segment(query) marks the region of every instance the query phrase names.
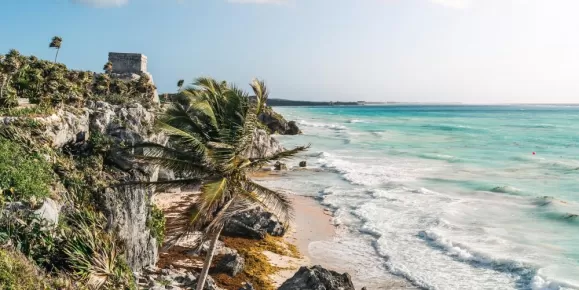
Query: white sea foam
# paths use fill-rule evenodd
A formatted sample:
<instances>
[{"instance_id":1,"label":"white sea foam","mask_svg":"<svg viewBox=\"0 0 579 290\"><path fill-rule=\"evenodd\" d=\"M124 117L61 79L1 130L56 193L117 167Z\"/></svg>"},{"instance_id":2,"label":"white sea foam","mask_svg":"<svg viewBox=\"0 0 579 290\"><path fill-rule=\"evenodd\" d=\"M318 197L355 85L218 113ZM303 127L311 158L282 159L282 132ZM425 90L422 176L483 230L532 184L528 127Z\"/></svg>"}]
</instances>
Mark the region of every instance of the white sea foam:
<instances>
[{"instance_id":1,"label":"white sea foam","mask_svg":"<svg viewBox=\"0 0 579 290\"><path fill-rule=\"evenodd\" d=\"M381 281L380 272L376 270L375 275L364 276L366 269L377 269L384 265L392 272L426 289L525 289L536 290L575 289L579 274L574 257L564 257L570 250L569 241L576 241L567 233L575 223L561 217L568 212L576 212L571 198L559 195L554 191L533 189L541 195L554 195L558 199L538 200L530 195L526 173L553 185L554 190L562 183L561 172L572 178L579 161L559 159L544 155L533 156L531 152L537 150L533 146L525 156L518 151L495 154L497 145L468 137L466 141L454 138L462 134L470 136L486 131L481 124L460 124L454 120L441 122L429 116L428 120L392 118L380 126L380 122L373 119L372 126L352 126L359 118L337 114L326 119L327 123L302 115L304 136L296 136L314 144L316 150L305 155L313 158L307 163L325 169L320 173L313 173L305 178L303 174L288 182L296 191L306 191L317 177L320 185L314 193L319 195L322 203L334 210L334 223L347 233L340 232L334 241L326 243L316 254L335 254L365 269L350 273L356 276ZM369 239L379 259L370 258L372 253L365 252L361 257L356 250ZM500 171L499 155L517 172ZM476 158L491 162L493 167L486 167L472 162ZM501 133L496 144L512 137ZM397 130L395 126L405 126L415 124L408 130ZM343 145L345 137L358 145ZM471 155L470 148L481 148ZM474 189L478 183L483 184L480 188Z\"/></svg>"},{"instance_id":2,"label":"white sea foam","mask_svg":"<svg viewBox=\"0 0 579 290\"><path fill-rule=\"evenodd\" d=\"M298 124L305 127L324 128L330 129L333 130L345 130L348 128L342 125L336 124L320 123L312 122L304 120L300 120L299 119Z\"/></svg>"}]
</instances>

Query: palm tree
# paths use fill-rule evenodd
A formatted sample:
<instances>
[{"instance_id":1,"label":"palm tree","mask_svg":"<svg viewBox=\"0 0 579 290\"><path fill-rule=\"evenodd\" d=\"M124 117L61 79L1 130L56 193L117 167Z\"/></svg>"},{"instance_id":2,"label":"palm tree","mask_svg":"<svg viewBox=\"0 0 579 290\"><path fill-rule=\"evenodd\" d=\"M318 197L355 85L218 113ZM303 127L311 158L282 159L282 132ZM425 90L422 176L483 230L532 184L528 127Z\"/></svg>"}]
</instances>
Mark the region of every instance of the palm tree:
<instances>
[{"instance_id":1,"label":"palm tree","mask_svg":"<svg viewBox=\"0 0 579 290\"><path fill-rule=\"evenodd\" d=\"M104 65L103 69L107 74L111 74L113 70L113 65L111 61L109 61Z\"/></svg>"},{"instance_id":2,"label":"palm tree","mask_svg":"<svg viewBox=\"0 0 579 290\"><path fill-rule=\"evenodd\" d=\"M209 78L199 78L194 84L195 88L189 88L182 92L180 101L172 103L164 115L160 117L157 126L170 137L170 147L152 143L143 143L130 148L143 151L139 154L132 155L138 160L170 169L186 177L171 181L133 183L124 185L142 185L166 188L180 186L201 185L197 198L190 206L173 241L194 231L203 231L203 237L200 242L209 238L210 245L197 286L198 290L203 288L213 257L216 243L224 226L235 214L253 209L259 206L266 208L287 224L294 214L290 200L285 194L269 189L253 181L248 173L258 169L270 162L291 157L300 152L307 150L307 146L299 147L261 158L247 158L246 153L253 144L253 133L257 124L256 108L251 104L248 94L224 82L219 83Z\"/></svg>"},{"instance_id":3,"label":"palm tree","mask_svg":"<svg viewBox=\"0 0 579 290\"><path fill-rule=\"evenodd\" d=\"M177 83L179 93L181 91L184 84L184 80L182 79L180 79Z\"/></svg>"},{"instance_id":4,"label":"palm tree","mask_svg":"<svg viewBox=\"0 0 579 290\"><path fill-rule=\"evenodd\" d=\"M56 48L57 52L56 50L55 63L57 60L59 51L61 47L62 42L62 38L58 36L54 36L52 39L51 43L49 45L50 48Z\"/></svg>"},{"instance_id":5,"label":"palm tree","mask_svg":"<svg viewBox=\"0 0 579 290\"><path fill-rule=\"evenodd\" d=\"M257 79L254 79L250 85L251 86L253 90L255 95L257 112L256 113L258 116L262 112L266 105L269 96L269 92L266 86L264 81L261 81Z\"/></svg>"}]
</instances>

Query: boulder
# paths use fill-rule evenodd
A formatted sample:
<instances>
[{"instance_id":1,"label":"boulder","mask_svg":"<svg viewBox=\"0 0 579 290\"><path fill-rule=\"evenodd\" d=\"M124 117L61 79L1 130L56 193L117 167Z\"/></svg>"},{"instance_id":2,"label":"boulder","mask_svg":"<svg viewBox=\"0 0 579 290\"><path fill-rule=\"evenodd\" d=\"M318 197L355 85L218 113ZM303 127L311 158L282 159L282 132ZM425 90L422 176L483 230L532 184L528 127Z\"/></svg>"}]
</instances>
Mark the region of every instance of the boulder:
<instances>
[{"instance_id":1,"label":"boulder","mask_svg":"<svg viewBox=\"0 0 579 290\"><path fill-rule=\"evenodd\" d=\"M288 122L288 130L286 131L286 135L297 135L302 133L300 129L298 127L295 121L292 121Z\"/></svg>"},{"instance_id":2,"label":"boulder","mask_svg":"<svg viewBox=\"0 0 579 290\"><path fill-rule=\"evenodd\" d=\"M264 239L266 234L273 236L283 236L286 231L286 227L274 217L272 213L267 212L260 209L249 211L235 215L225 226L222 233L226 236L243 237L255 239Z\"/></svg>"},{"instance_id":3,"label":"boulder","mask_svg":"<svg viewBox=\"0 0 579 290\"><path fill-rule=\"evenodd\" d=\"M216 243L214 254L218 256L221 255L233 255L237 254L237 250L228 247L227 248L223 242L218 240ZM190 256L205 256L209 248L210 244L211 241L206 241L200 246L202 247L194 247L197 249L189 251L186 254Z\"/></svg>"},{"instance_id":4,"label":"boulder","mask_svg":"<svg viewBox=\"0 0 579 290\"><path fill-rule=\"evenodd\" d=\"M305 168L307 166L307 162L306 161L302 161L299 163L299 167Z\"/></svg>"},{"instance_id":5,"label":"boulder","mask_svg":"<svg viewBox=\"0 0 579 290\"><path fill-rule=\"evenodd\" d=\"M277 290L355 290L353 283L352 283L350 275L346 273L340 274L334 271L328 270L318 265L310 267L301 267L296 274L281 285Z\"/></svg>"},{"instance_id":6,"label":"boulder","mask_svg":"<svg viewBox=\"0 0 579 290\"><path fill-rule=\"evenodd\" d=\"M286 164L279 161L277 161L274 165L274 169L278 171L285 170L287 170L288 169Z\"/></svg>"},{"instance_id":7,"label":"boulder","mask_svg":"<svg viewBox=\"0 0 579 290\"><path fill-rule=\"evenodd\" d=\"M266 107L262 113L257 117L262 123L267 126L271 133L275 133L283 135L296 135L301 133L296 123L292 121L293 122L288 122L283 116L277 113L270 107Z\"/></svg>"},{"instance_id":8,"label":"boulder","mask_svg":"<svg viewBox=\"0 0 579 290\"><path fill-rule=\"evenodd\" d=\"M223 256L217 265L215 270L220 273L225 273L232 277L236 276L244 269L245 265L245 259L241 255L237 254L228 254Z\"/></svg>"},{"instance_id":9,"label":"boulder","mask_svg":"<svg viewBox=\"0 0 579 290\"><path fill-rule=\"evenodd\" d=\"M53 225L58 224L61 207L57 202L49 198L46 198L46 199L40 208L34 212L37 215L42 219L46 220L48 222Z\"/></svg>"}]
</instances>

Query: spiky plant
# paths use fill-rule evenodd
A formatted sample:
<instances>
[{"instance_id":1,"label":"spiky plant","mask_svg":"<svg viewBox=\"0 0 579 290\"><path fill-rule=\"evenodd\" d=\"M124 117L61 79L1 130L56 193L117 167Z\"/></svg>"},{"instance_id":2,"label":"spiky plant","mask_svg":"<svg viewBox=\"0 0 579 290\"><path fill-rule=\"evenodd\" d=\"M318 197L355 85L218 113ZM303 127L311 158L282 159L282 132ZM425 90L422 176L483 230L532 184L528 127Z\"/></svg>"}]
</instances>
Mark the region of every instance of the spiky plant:
<instances>
[{"instance_id":1,"label":"spiky plant","mask_svg":"<svg viewBox=\"0 0 579 290\"><path fill-rule=\"evenodd\" d=\"M102 214L86 210L84 211L75 211L66 217L66 222L70 228L67 239L65 243L63 251L66 256L66 260L73 272L73 276L91 289L122 289L133 288L134 282L132 278L132 274L127 267L122 255L123 250L114 234L109 233L105 230L106 220Z\"/></svg>"},{"instance_id":2,"label":"spiky plant","mask_svg":"<svg viewBox=\"0 0 579 290\"><path fill-rule=\"evenodd\" d=\"M51 41L49 45L50 48L54 48L56 49L55 64L57 61L58 56L62 43L62 38L58 36L54 36Z\"/></svg>"},{"instance_id":3,"label":"spiky plant","mask_svg":"<svg viewBox=\"0 0 579 290\"><path fill-rule=\"evenodd\" d=\"M253 90L255 95L256 105L257 112L256 113L258 116L264 109L266 105L266 103L269 97L269 92L266 86L264 81L256 79L254 79L250 85L251 86Z\"/></svg>"},{"instance_id":4,"label":"spiky plant","mask_svg":"<svg viewBox=\"0 0 579 290\"><path fill-rule=\"evenodd\" d=\"M125 185L143 185L165 187L201 185L197 198L190 206L175 238L177 239L194 231L202 231L204 235L200 242L206 239L210 239L210 245L197 286L198 290L203 288L214 253L216 243L224 226L235 214L253 209L259 206L266 208L273 213L283 222L287 223L292 218L293 210L290 200L286 194L269 189L253 181L249 173L272 161L289 158L307 149L307 145L260 158L247 158L247 152L253 144L253 134L256 127L258 110L251 103L248 94L224 82L219 83L211 78L198 78L192 87L183 92L180 100L172 104L156 125L169 136L171 147L150 143L145 143L132 147L133 150L142 150L141 154L133 155L139 160L173 170L186 178L170 181L134 183Z\"/></svg>"}]
</instances>

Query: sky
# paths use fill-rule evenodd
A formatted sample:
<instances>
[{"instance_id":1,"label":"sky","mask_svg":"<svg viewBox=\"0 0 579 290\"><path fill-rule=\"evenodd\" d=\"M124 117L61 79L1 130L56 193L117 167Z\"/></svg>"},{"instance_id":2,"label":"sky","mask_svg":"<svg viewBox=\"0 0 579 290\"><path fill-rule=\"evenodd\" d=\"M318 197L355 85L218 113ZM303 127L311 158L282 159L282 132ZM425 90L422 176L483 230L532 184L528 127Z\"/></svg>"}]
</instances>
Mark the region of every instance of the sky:
<instances>
[{"instance_id":1,"label":"sky","mask_svg":"<svg viewBox=\"0 0 579 290\"><path fill-rule=\"evenodd\" d=\"M70 68L101 71L109 51L142 53L148 56L148 66L161 93L174 92L179 78L191 83L196 77L207 76L229 81L249 90L248 84L255 76L265 80L271 91L270 97L302 100L497 103L579 103L579 1L575 0L19 0L2 3L0 53L15 48L25 54L53 60L55 51L48 48L51 37L58 34L64 40L58 59Z\"/></svg>"}]
</instances>

